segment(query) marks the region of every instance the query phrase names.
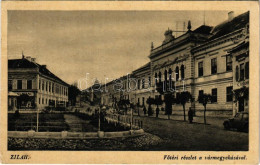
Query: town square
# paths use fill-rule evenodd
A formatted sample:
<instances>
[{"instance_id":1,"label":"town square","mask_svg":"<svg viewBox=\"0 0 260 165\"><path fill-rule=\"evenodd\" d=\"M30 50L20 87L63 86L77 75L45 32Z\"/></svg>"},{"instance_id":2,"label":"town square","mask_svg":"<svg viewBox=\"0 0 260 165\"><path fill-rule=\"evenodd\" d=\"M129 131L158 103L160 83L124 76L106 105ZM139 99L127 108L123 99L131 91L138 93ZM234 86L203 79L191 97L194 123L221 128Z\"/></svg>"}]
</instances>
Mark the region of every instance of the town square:
<instances>
[{"instance_id":1,"label":"town square","mask_svg":"<svg viewBox=\"0 0 260 165\"><path fill-rule=\"evenodd\" d=\"M249 47L249 19L250 11L109 11L14 11L8 11L8 150L13 151L35 150L92 151L249 151L249 146ZM171 155L166 155L165 159L176 159ZM195 159L194 156L188 155L184 159Z\"/></svg>"}]
</instances>

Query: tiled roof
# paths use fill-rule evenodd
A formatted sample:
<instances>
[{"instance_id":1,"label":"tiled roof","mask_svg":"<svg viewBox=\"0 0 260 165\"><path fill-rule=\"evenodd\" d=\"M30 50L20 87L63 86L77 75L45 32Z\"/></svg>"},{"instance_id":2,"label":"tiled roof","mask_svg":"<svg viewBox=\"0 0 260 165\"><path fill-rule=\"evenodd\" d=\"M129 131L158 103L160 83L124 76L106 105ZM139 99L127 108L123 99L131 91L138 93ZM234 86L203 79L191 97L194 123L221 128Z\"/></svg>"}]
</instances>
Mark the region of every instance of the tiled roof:
<instances>
[{"instance_id":1,"label":"tiled roof","mask_svg":"<svg viewBox=\"0 0 260 165\"><path fill-rule=\"evenodd\" d=\"M62 80L50 71L44 66L34 62L32 62L24 58L20 59L12 59L8 60L8 69L25 68L39 68L39 72L42 73L42 74L55 79L59 81L65 85L69 86L69 84L68 84Z\"/></svg>"},{"instance_id":2,"label":"tiled roof","mask_svg":"<svg viewBox=\"0 0 260 165\"><path fill-rule=\"evenodd\" d=\"M213 28L211 32L212 36L211 38L210 36L210 40L217 38L232 32L245 27L249 22L249 12L246 12L238 16L233 18L232 20L228 21L226 21L220 24Z\"/></svg>"},{"instance_id":3,"label":"tiled roof","mask_svg":"<svg viewBox=\"0 0 260 165\"><path fill-rule=\"evenodd\" d=\"M136 72L144 69L148 67L149 68L150 68L150 64L152 63L149 62L144 65L133 71L134 72Z\"/></svg>"},{"instance_id":4,"label":"tiled roof","mask_svg":"<svg viewBox=\"0 0 260 165\"><path fill-rule=\"evenodd\" d=\"M210 33L213 28L212 26L203 25L199 27L192 32L196 33L205 34L210 34Z\"/></svg>"}]
</instances>

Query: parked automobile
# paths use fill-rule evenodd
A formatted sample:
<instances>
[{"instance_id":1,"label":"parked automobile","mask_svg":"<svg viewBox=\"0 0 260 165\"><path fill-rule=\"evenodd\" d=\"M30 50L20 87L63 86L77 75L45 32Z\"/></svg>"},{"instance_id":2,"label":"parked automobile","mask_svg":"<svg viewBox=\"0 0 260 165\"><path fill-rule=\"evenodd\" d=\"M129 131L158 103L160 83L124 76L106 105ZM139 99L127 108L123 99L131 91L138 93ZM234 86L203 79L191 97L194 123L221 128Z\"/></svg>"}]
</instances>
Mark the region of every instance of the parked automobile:
<instances>
[{"instance_id":1,"label":"parked automobile","mask_svg":"<svg viewBox=\"0 0 260 165\"><path fill-rule=\"evenodd\" d=\"M232 129L237 129L239 131L248 132L248 130L249 116L247 112L240 112L238 113L232 118L225 120L223 124L225 129L229 130Z\"/></svg>"}]
</instances>

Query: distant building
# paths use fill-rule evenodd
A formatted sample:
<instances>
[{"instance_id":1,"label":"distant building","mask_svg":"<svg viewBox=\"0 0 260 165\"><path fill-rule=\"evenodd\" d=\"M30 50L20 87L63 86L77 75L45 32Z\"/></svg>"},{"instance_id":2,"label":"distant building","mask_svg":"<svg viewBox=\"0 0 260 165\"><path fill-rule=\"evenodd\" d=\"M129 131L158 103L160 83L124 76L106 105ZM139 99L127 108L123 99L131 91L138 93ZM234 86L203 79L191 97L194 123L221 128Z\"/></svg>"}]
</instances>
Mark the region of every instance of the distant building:
<instances>
[{"instance_id":1,"label":"distant building","mask_svg":"<svg viewBox=\"0 0 260 165\"><path fill-rule=\"evenodd\" d=\"M68 89L69 85L51 72L47 69L46 65L41 65L37 63L35 58L27 57L22 56L22 59L12 59L8 60L8 104L9 110L22 109L35 109L37 108L41 109L47 106L60 107L66 107L68 102Z\"/></svg>"},{"instance_id":2,"label":"distant building","mask_svg":"<svg viewBox=\"0 0 260 165\"><path fill-rule=\"evenodd\" d=\"M133 89L135 89L130 93L132 93L131 97L133 98L135 104L139 105L140 106L147 106L146 100L151 96L154 97L154 93L155 91L153 87L152 88L151 71L151 64L150 62L132 72L133 76L135 79L135 84L136 84Z\"/></svg>"}]
</instances>

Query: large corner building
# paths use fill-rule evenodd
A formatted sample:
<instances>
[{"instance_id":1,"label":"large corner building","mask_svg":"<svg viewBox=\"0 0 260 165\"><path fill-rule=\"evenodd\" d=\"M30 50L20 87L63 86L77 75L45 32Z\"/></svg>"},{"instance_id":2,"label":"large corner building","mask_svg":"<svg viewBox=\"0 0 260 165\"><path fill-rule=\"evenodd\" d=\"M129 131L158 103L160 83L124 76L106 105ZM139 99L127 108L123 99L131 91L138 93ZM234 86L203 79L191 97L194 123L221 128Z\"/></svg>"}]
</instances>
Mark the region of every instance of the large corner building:
<instances>
[{"instance_id":1,"label":"large corner building","mask_svg":"<svg viewBox=\"0 0 260 165\"><path fill-rule=\"evenodd\" d=\"M41 65L37 63L35 58L27 57L23 57L20 59L12 59L8 60L8 110L23 109L38 109L36 108L42 109L47 106L58 107L66 107L68 102L68 89L69 85L54 74L49 70L47 69L46 65Z\"/></svg>"}]
</instances>

